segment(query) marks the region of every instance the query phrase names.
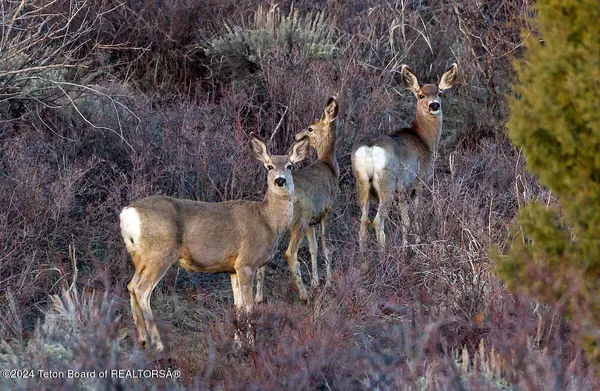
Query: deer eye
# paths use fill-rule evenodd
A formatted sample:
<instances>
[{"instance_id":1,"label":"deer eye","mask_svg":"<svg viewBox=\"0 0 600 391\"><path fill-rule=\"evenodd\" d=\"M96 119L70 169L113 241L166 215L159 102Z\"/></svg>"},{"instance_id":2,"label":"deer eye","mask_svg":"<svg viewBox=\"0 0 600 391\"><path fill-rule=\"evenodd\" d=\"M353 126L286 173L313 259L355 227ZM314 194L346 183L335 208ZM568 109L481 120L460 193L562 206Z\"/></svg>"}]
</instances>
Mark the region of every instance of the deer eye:
<instances>
[{"instance_id":1,"label":"deer eye","mask_svg":"<svg viewBox=\"0 0 600 391\"><path fill-rule=\"evenodd\" d=\"M311 133L315 130L314 129L312 126L308 128L308 132Z\"/></svg>"},{"instance_id":2,"label":"deer eye","mask_svg":"<svg viewBox=\"0 0 600 391\"><path fill-rule=\"evenodd\" d=\"M437 94L438 97L441 97L443 92L444 91L439 91Z\"/></svg>"},{"instance_id":3,"label":"deer eye","mask_svg":"<svg viewBox=\"0 0 600 391\"><path fill-rule=\"evenodd\" d=\"M292 164L288 164L290 165L286 165L288 166L286 167L288 170L292 170L293 169L293 165Z\"/></svg>"},{"instance_id":4,"label":"deer eye","mask_svg":"<svg viewBox=\"0 0 600 391\"><path fill-rule=\"evenodd\" d=\"M421 100L425 98L425 95L421 94L418 96L419 100Z\"/></svg>"},{"instance_id":5,"label":"deer eye","mask_svg":"<svg viewBox=\"0 0 600 391\"><path fill-rule=\"evenodd\" d=\"M269 171L273 169L274 167L272 165L268 165L267 168Z\"/></svg>"}]
</instances>

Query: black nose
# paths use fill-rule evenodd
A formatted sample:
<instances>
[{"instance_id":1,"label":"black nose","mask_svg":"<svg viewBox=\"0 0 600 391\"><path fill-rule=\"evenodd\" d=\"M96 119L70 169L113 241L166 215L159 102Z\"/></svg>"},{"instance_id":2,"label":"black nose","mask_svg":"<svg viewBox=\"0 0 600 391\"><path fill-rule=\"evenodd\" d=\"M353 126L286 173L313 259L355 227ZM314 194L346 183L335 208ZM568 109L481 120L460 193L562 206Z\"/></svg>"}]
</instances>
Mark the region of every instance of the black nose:
<instances>
[{"instance_id":1,"label":"black nose","mask_svg":"<svg viewBox=\"0 0 600 391\"><path fill-rule=\"evenodd\" d=\"M440 108L440 104L437 102L433 102L429 104L429 107L430 111L438 111Z\"/></svg>"},{"instance_id":2,"label":"black nose","mask_svg":"<svg viewBox=\"0 0 600 391\"><path fill-rule=\"evenodd\" d=\"M286 179L281 177L279 177L275 179L275 184L279 187L283 187L286 183Z\"/></svg>"}]
</instances>

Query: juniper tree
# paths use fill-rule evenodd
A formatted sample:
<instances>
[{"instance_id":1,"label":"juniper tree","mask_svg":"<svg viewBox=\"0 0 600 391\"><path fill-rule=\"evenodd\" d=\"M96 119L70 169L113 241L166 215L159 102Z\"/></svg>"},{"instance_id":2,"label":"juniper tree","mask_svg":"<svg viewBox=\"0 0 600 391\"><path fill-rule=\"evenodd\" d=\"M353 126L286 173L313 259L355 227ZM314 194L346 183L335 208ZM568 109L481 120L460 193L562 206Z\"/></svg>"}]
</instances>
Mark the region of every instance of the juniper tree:
<instances>
[{"instance_id":1,"label":"juniper tree","mask_svg":"<svg viewBox=\"0 0 600 391\"><path fill-rule=\"evenodd\" d=\"M566 315L580 320L584 329L584 345L591 360L600 363L600 337L597 332L600 328L600 317L596 314L600 307L600 169L600 22L600 3L596 0L541 0L536 3L538 36L528 36L524 58L516 64L518 79L513 86L515 95L510 102L511 113L507 126L510 137L515 145L522 148L527 158L527 166L558 199L559 207L554 209L533 201L520 211L514 239L506 256L498 257L498 271L511 289L528 294L544 302L555 303L564 299Z\"/></svg>"}]
</instances>

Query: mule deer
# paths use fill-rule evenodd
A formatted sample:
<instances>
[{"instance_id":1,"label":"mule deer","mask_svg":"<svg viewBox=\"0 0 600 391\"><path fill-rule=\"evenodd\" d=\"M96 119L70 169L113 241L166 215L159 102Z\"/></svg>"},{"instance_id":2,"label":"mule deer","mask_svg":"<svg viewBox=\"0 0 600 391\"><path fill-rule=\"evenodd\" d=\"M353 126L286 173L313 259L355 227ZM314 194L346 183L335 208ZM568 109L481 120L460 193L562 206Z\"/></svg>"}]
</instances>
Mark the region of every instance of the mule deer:
<instances>
[{"instance_id":1,"label":"mule deer","mask_svg":"<svg viewBox=\"0 0 600 391\"><path fill-rule=\"evenodd\" d=\"M417 78L405 64L401 69L401 74L404 85L413 92L417 99L416 118L412 127L399 129L390 134L366 137L354 145L352 153L352 166L357 185L358 199L362 214L359 235L360 248L363 252L367 233L369 205L370 199L379 200L377 213L372 223L380 246L385 248L386 242L384 224L397 193L409 189L417 177L427 179L432 170L432 156L438 148L442 130L442 118L441 93L452 86L456 78L457 65L455 62L441 77L439 83L420 85ZM410 223L406 204L401 194L399 201L402 223L403 245L407 245L407 236ZM417 193L415 203L419 202Z\"/></svg>"},{"instance_id":2,"label":"mule deer","mask_svg":"<svg viewBox=\"0 0 600 391\"><path fill-rule=\"evenodd\" d=\"M331 259L329 245L330 214L339 192L339 167L335 156L336 130L335 122L338 112L338 103L334 97L330 97L326 103L323 113L322 118L294 136L296 141L309 137L310 145L317 151L317 160L308 166L293 172L293 177L295 188L290 242L285 254L288 263L299 291L300 299L304 301L308 301L308 294L303 282L297 259L299 247L305 236L308 238L312 267L311 287L315 288L319 283L317 260L318 247L316 235L316 227L319 223L321 227L321 241L325 258L326 286L331 283ZM257 285L257 301L262 301L263 283L265 267L258 270Z\"/></svg>"},{"instance_id":3,"label":"mule deer","mask_svg":"<svg viewBox=\"0 0 600 391\"><path fill-rule=\"evenodd\" d=\"M153 289L171 266L177 263L186 270L198 272L230 272L235 307L250 311L253 305L252 288L254 271L268 261L277 247L281 235L289 228L293 213L294 184L291 170L293 164L302 160L311 152L308 138L298 139L286 156L270 155L262 141L252 135L251 150L254 156L263 163L268 172L267 178L268 188L263 202L254 202L241 200L212 203L177 199L161 196L143 198L124 208L120 216L121 233L135 265L135 273L128 287L134 321L139 334L139 343L145 347L148 337L159 352L164 347L155 323L150 305L150 299Z\"/></svg>"}]
</instances>

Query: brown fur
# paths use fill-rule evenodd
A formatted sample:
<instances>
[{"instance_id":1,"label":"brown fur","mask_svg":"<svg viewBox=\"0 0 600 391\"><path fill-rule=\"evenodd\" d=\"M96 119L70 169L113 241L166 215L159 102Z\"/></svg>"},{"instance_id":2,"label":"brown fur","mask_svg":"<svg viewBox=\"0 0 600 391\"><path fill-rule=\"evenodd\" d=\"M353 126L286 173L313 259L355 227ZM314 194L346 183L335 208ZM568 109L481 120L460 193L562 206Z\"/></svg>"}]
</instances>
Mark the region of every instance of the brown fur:
<instances>
[{"instance_id":1,"label":"brown fur","mask_svg":"<svg viewBox=\"0 0 600 391\"><path fill-rule=\"evenodd\" d=\"M332 97L326 102L322 118L295 136L296 140L309 137L311 146L317 151L317 160L308 166L293 173L295 187L294 202L294 215L291 225L291 239L285 254L288 263L299 291L301 300L308 301L308 295L302 279L297 260L298 251L301 243L306 235L309 243L309 250L311 254L312 270L311 287L316 287L319 282L317 259L318 247L316 237L316 225L321 224L321 238L326 264L326 285L331 282L331 264L329 244L330 215L335 201L339 194L339 167L335 156L336 136L335 120L338 113L338 104L336 99ZM257 290L257 301L262 300L264 268L259 270Z\"/></svg>"},{"instance_id":2,"label":"brown fur","mask_svg":"<svg viewBox=\"0 0 600 391\"><path fill-rule=\"evenodd\" d=\"M288 228L292 218L294 186L291 170L292 164L305 158L309 154L310 143L306 138L296 142L289 154L284 156L271 156L262 142L254 137L251 142L254 154L269 170L267 178L268 188L263 202L254 202L241 200L213 203L185 200L161 196L149 197L137 201L125 209L122 215L122 235L136 267L136 272L128 286L130 293L132 311L142 346L146 345L146 332L157 350L163 350L163 345L154 321L150 303L150 297L153 289L171 266L176 263L188 270L199 272L230 272L235 305L249 311L253 306L252 287L254 271L265 264L273 255L282 233ZM127 208L133 208L139 217L140 233L139 238L134 238L135 230L123 220ZM285 179L283 187L276 183Z\"/></svg>"}]
</instances>

